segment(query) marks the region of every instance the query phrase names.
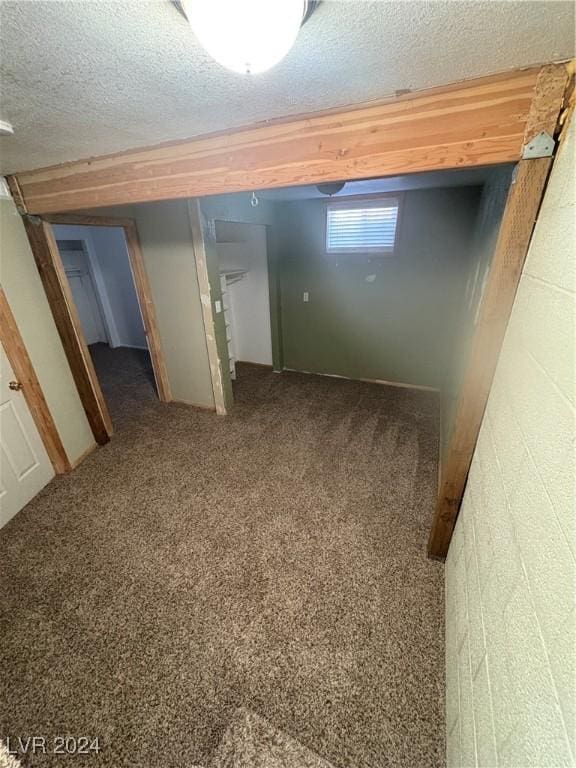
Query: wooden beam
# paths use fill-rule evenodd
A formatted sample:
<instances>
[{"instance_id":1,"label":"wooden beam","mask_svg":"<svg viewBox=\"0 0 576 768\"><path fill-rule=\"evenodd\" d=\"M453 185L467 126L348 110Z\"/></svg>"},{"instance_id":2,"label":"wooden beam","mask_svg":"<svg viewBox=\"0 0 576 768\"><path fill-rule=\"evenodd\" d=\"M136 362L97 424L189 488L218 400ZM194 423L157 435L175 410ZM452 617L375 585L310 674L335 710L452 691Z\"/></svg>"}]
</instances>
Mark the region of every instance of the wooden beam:
<instances>
[{"instance_id":1,"label":"wooden beam","mask_svg":"<svg viewBox=\"0 0 576 768\"><path fill-rule=\"evenodd\" d=\"M503 340L551 166L553 157L520 160L510 189L473 339L461 389L459 394L454 425L442 473L434 520L428 544L428 552L431 557L442 559L446 557L465 488L466 482ZM524 141L528 141L541 131L555 135L568 78L565 67L552 66L543 68L539 76L532 107L527 123Z\"/></svg>"},{"instance_id":2,"label":"wooden beam","mask_svg":"<svg viewBox=\"0 0 576 768\"><path fill-rule=\"evenodd\" d=\"M125 227L129 227L135 224L135 220L131 218L86 214L84 213L80 214L64 213L62 214L51 214L41 215L43 220L56 225L85 226Z\"/></svg>"},{"instance_id":3,"label":"wooden beam","mask_svg":"<svg viewBox=\"0 0 576 768\"><path fill-rule=\"evenodd\" d=\"M107 443L112 432L112 423L94 368L92 360L83 335L80 322L52 229L50 224L37 218L27 215L23 217L27 234L57 328L88 420L96 440L101 445Z\"/></svg>"},{"instance_id":4,"label":"wooden beam","mask_svg":"<svg viewBox=\"0 0 576 768\"><path fill-rule=\"evenodd\" d=\"M358 107L309 115L197 138L18 174L13 184L18 186L20 201L29 213L39 214L166 199L184 198L257 189L468 167L519 161L539 68L465 82L406 95Z\"/></svg>"},{"instance_id":5,"label":"wooden beam","mask_svg":"<svg viewBox=\"0 0 576 768\"><path fill-rule=\"evenodd\" d=\"M23 394L54 469L57 474L65 473L70 470L71 466L32 364L3 289L0 286L0 340L17 379L22 385Z\"/></svg>"}]
</instances>

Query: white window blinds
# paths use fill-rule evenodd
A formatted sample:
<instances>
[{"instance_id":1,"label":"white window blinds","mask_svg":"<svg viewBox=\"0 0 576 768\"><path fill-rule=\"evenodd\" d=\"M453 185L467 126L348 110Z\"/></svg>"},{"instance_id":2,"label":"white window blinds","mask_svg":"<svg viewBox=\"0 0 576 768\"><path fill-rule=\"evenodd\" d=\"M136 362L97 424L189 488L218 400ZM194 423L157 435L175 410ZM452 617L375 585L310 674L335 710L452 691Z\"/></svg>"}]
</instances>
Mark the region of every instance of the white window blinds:
<instances>
[{"instance_id":1,"label":"white window blinds","mask_svg":"<svg viewBox=\"0 0 576 768\"><path fill-rule=\"evenodd\" d=\"M326 250L330 253L359 252L393 252L395 243L399 204L398 199L386 197L379 200L332 204L327 207Z\"/></svg>"}]
</instances>

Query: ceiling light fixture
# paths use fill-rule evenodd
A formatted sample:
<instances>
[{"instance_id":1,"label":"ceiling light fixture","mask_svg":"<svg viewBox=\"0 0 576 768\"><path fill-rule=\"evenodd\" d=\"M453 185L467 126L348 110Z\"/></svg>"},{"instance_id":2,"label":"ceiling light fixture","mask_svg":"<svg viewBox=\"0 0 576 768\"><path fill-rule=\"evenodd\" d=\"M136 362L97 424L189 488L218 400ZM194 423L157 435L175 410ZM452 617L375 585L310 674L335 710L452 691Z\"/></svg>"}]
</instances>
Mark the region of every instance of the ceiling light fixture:
<instances>
[{"instance_id":1,"label":"ceiling light fixture","mask_svg":"<svg viewBox=\"0 0 576 768\"><path fill-rule=\"evenodd\" d=\"M13 135L14 132L12 124L6 121L2 120L0 120L0 135Z\"/></svg>"},{"instance_id":2,"label":"ceiling light fixture","mask_svg":"<svg viewBox=\"0 0 576 768\"><path fill-rule=\"evenodd\" d=\"M317 190L322 194L329 196L333 196L342 190L345 186L345 182L327 182L316 185Z\"/></svg>"},{"instance_id":3,"label":"ceiling light fixture","mask_svg":"<svg viewBox=\"0 0 576 768\"><path fill-rule=\"evenodd\" d=\"M256 74L266 71L278 63L292 47L302 24L310 15L317 2L309 0L180 0L184 12L197 38L205 49L216 61L232 71L244 74Z\"/></svg>"}]
</instances>

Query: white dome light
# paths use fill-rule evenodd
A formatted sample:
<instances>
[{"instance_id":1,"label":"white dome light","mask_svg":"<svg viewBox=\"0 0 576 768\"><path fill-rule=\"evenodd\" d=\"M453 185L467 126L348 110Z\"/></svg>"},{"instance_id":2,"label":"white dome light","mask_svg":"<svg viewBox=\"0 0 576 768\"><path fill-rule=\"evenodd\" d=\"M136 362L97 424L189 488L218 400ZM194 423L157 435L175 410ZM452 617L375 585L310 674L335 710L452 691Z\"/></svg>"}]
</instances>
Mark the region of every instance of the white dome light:
<instances>
[{"instance_id":1,"label":"white dome light","mask_svg":"<svg viewBox=\"0 0 576 768\"><path fill-rule=\"evenodd\" d=\"M307 4L304 0L182 0L182 4L193 31L204 48L216 61L231 70L244 74L255 74L270 69L286 55L294 43L302 22Z\"/></svg>"}]
</instances>

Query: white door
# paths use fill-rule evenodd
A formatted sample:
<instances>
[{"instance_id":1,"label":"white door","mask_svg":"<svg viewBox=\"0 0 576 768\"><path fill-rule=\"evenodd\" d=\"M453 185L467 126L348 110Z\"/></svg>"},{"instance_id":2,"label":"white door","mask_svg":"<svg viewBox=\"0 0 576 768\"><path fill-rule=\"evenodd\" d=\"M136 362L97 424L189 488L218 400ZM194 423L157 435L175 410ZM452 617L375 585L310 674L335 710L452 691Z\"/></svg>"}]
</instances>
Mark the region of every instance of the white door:
<instances>
[{"instance_id":1,"label":"white door","mask_svg":"<svg viewBox=\"0 0 576 768\"><path fill-rule=\"evenodd\" d=\"M17 381L2 346L0 344L0 528L4 525L44 487L55 474L49 458L23 395L22 391L10 389L9 383Z\"/></svg>"},{"instance_id":2,"label":"white door","mask_svg":"<svg viewBox=\"0 0 576 768\"><path fill-rule=\"evenodd\" d=\"M99 342L108 343L101 312L93 282L89 269L86 255L83 251L77 250L72 251L61 249L61 255L65 270L71 289L73 297L80 319L83 332L88 345Z\"/></svg>"}]
</instances>

